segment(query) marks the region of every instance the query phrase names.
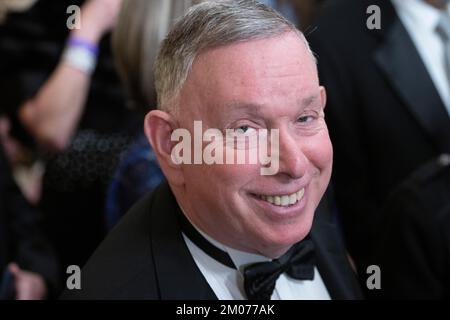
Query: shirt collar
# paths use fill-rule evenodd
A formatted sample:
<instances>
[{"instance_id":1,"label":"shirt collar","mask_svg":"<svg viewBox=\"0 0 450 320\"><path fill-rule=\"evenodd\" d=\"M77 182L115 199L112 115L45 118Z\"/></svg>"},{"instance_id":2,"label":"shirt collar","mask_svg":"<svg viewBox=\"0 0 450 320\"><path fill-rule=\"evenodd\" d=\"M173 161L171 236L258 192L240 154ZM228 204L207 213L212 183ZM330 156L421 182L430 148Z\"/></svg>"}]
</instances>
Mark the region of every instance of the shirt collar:
<instances>
[{"instance_id":1,"label":"shirt collar","mask_svg":"<svg viewBox=\"0 0 450 320\"><path fill-rule=\"evenodd\" d=\"M444 13L450 16L450 7L448 6L444 12L434 7L422 0L391 0L398 14L401 15L415 25L418 29L422 29L430 32L434 32L437 25L442 14Z\"/></svg>"},{"instance_id":2,"label":"shirt collar","mask_svg":"<svg viewBox=\"0 0 450 320\"><path fill-rule=\"evenodd\" d=\"M214 246L220 249L228 254L238 270L242 271L247 265L260 262L265 262L273 260L262 255L246 252L232 248L221 243L211 237L202 231L198 228L191 222L191 223L202 236Z\"/></svg>"},{"instance_id":3,"label":"shirt collar","mask_svg":"<svg viewBox=\"0 0 450 320\"><path fill-rule=\"evenodd\" d=\"M229 255L234 264L238 270L242 271L247 265L260 262L264 262L271 261L272 259L258 254L250 253L238 250L225 245L214 239L198 228L189 218L185 213L181 205L180 208L185 216L191 224L200 234L202 236L209 242L216 247L225 252Z\"/></svg>"}]
</instances>

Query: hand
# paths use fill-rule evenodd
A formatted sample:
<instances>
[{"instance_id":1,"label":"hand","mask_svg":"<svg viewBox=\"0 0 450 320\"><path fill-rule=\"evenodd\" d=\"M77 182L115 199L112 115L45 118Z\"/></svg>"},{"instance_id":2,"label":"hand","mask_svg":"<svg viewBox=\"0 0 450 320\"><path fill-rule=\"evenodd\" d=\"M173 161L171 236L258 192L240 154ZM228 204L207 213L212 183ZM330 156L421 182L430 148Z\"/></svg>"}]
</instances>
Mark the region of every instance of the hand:
<instances>
[{"instance_id":1,"label":"hand","mask_svg":"<svg viewBox=\"0 0 450 320\"><path fill-rule=\"evenodd\" d=\"M46 298L47 294L47 287L43 278L43 277L35 273L22 270L19 267L16 263L12 263L8 265L9 271L13 274L15 283L16 296L16 300L42 300Z\"/></svg>"},{"instance_id":2,"label":"hand","mask_svg":"<svg viewBox=\"0 0 450 320\"><path fill-rule=\"evenodd\" d=\"M97 43L104 34L109 31L115 26L122 2L122 0L88 0L81 8L81 30L74 30L75 35L93 43Z\"/></svg>"},{"instance_id":3,"label":"hand","mask_svg":"<svg viewBox=\"0 0 450 320\"><path fill-rule=\"evenodd\" d=\"M20 142L10 135L10 130L11 128L9 120L0 116L0 142L2 145L6 156L11 166L14 167L18 165L27 161L27 150Z\"/></svg>"}]
</instances>

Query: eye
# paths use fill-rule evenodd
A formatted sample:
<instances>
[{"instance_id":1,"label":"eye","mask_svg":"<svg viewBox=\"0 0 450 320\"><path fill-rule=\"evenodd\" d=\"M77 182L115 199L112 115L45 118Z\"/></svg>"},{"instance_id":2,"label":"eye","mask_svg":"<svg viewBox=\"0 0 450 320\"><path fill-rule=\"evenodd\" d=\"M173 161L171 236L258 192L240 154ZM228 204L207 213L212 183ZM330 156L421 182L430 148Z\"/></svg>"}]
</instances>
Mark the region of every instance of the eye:
<instances>
[{"instance_id":1,"label":"eye","mask_svg":"<svg viewBox=\"0 0 450 320\"><path fill-rule=\"evenodd\" d=\"M297 122L302 123L308 123L315 120L315 117L314 117L310 115L306 115L308 116L303 116L298 118L297 121Z\"/></svg>"},{"instance_id":2,"label":"eye","mask_svg":"<svg viewBox=\"0 0 450 320\"><path fill-rule=\"evenodd\" d=\"M248 126L241 126L235 129L235 133L240 134L247 134L252 133L255 129L252 128Z\"/></svg>"},{"instance_id":3,"label":"eye","mask_svg":"<svg viewBox=\"0 0 450 320\"><path fill-rule=\"evenodd\" d=\"M235 130L236 134L237 133L245 134L249 129L249 127L247 126L242 126L236 129Z\"/></svg>"}]
</instances>

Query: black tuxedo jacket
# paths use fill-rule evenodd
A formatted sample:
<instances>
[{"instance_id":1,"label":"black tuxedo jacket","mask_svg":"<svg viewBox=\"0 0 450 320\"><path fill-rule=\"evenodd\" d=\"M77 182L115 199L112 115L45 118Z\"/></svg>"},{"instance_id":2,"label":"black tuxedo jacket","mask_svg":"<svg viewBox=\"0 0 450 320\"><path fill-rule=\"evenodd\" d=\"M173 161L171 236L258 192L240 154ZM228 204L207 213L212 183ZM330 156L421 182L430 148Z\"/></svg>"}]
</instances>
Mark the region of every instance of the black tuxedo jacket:
<instances>
[{"instance_id":1,"label":"black tuxedo jacket","mask_svg":"<svg viewBox=\"0 0 450 320\"><path fill-rule=\"evenodd\" d=\"M156 190L133 207L97 250L82 270L81 290L66 291L63 295L62 299L217 299L214 293L198 268L183 239L177 219L178 205L167 183L163 183ZM337 230L325 209L321 209L316 212L316 217L311 235L317 247L318 268L332 298L337 299L361 299L360 290L348 261Z\"/></svg>"},{"instance_id":2,"label":"black tuxedo jacket","mask_svg":"<svg viewBox=\"0 0 450 320\"><path fill-rule=\"evenodd\" d=\"M6 268L8 263L15 262L23 269L40 274L46 281L49 286L50 294L54 294L58 286L58 264L53 250L41 231L40 226L40 218L39 213L30 206L21 193L14 181L2 147L0 146L0 275L2 275Z\"/></svg>"},{"instance_id":3,"label":"black tuxedo jacket","mask_svg":"<svg viewBox=\"0 0 450 320\"><path fill-rule=\"evenodd\" d=\"M361 271L366 269L366 257L371 253L381 217L381 209L392 190L418 167L450 149L450 117L410 36L398 17L390 0L336 0L328 2L309 37L313 51L317 54L320 78L327 91L328 101L325 112L335 152L333 178L338 206L342 215L343 225L350 252L359 264ZM365 12L370 5L378 5L381 13L381 30L368 30L366 23L370 15Z\"/></svg>"}]
</instances>

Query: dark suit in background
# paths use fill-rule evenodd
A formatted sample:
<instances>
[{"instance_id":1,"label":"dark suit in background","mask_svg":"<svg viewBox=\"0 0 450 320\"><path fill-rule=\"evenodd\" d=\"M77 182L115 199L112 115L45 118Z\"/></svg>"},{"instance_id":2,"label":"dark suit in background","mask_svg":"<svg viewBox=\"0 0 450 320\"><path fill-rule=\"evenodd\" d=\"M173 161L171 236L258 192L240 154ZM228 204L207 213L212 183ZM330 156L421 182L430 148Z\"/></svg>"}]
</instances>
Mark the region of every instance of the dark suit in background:
<instances>
[{"instance_id":1,"label":"dark suit in background","mask_svg":"<svg viewBox=\"0 0 450 320\"><path fill-rule=\"evenodd\" d=\"M387 0L339 0L328 2L316 24L317 29L309 36L313 49L318 55L320 80L328 92L328 103L325 111L335 152L334 181L337 201L342 217L343 227L350 252L354 257L361 273L364 274L374 247L374 239L378 231L381 215L380 211L387 197L394 188L419 166L450 149L450 117L407 31L399 19L391 2ZM369 30L365 24L369 16L366 12L368 5L379 5L381 12L381 30Z\"/></svg>"},{"instance_id":2,"label":"dark suit in background","mask_svg":"<svg viewBox=\"0 0 450 320\"><path fill-rule=\"evenodd\" d=\"M8 263L15 262L24 270L36 273L42 276L47 283L50 294L54 294L57 288L58 270L58 265L53 251L41 232L39 222L39 213L29 205L12 179L11 172L1 146L0 147L0 274L4 273Z\"/></svg>"},{"instance_id":3,"label":"dark suit in background","mask_svg":"<svg viewBox=\"0 0 450 320\"><path fill-rule=\"evenodd\" d=\"M416 171L394 191L387 203L384 214L386 220L383 224L380 233L381 240L378 246L378 253L375 260L382 270L382 287L380 291L375 293L382 298L423 299L450 299L450 155L438 159L434 159Z\"/></svg>"},{"instance_id":4,"label":"dark suit in background","mask_svg":"<svg viewBox=\"0 0 450 320\"><path fill-rule=\"evenodd\" d=\"M178 205L167 183L163 183L154 193L141 201L130 211L96 251L82 271L82 290L66 291L62 298L66 299L218 299L198 268L183 239L177 217ZM358 299L362 297L357 281L346 257L344 248L337 229L323 201L316 211L316 216L311 233L311 237L315 243L318 269L332 299Z\"/></svg>"}]
</instances>

